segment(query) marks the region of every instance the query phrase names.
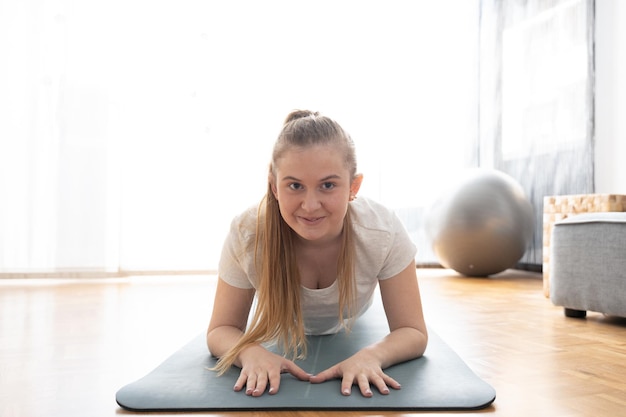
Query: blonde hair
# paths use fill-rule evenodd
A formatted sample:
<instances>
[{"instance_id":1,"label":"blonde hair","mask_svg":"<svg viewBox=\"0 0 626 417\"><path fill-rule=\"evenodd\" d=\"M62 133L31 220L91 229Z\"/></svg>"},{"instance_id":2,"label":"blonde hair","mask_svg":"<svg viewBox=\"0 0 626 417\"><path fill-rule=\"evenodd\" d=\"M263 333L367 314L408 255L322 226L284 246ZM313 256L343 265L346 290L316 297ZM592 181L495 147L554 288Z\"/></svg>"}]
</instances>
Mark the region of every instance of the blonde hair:
<instances>
[{"instance_id":1,"label":"blonde hair","mask_svg":"<svg viewBox=\"0 0 626 417\"><path fill-rule=\"evenodd\" d=\"M300 299L301 285L294 248L294 232L282 218L277 201L272 190L277 162L287 150L297 147L307 147L322 144L337 144L344 152L346 165L353 179L356 174L356 155L354 145L350 137L335 121L316 112L297 110L288 115L274 147L270 168L267 193L258 211L255 250L255 257L259 279L257 291L257 305L249 326L241 338L218 362L214 369L222 374L233 364L241 351L249 345L277 341L287 356L296 359L306 357L307 349ZM356 291L355 266L355 250L350 217L350 207L348 207L343 226L342 240L337 269L338 275L339 301L338 320L349 331L351 321L346 322L345 317L353 317Z\"/></svg>"}]
</instances>

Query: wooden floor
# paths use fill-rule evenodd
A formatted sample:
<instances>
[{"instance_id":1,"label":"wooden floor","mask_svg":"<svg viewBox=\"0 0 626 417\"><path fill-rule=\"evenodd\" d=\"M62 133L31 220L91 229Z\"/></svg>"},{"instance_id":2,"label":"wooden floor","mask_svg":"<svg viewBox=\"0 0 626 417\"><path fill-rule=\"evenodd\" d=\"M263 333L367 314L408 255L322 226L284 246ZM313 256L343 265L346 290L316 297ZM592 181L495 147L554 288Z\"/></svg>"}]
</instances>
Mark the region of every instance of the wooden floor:
<instances>
[{"instance_id":1,"label":"wooden floor","mask_svg":"<svg viewBox=\"0 0 626 417\"><path fill-rule=\"evenodd\" d=\"M114 399L118 388L143 376L189 340L204 330L208 323L216 277L212 276L142 277L119 279L58 281L54 280L5 280L0 283L0 417L37 416L92 417L131 414L119 408ZM418 269L427 322L466 362L476 373L496 389L497 397L493 405L484 410L466 413L420 413L426 415L487 414L497 416L622 416L626 407L626 320L590 312L587 319L568 319L543 296L541 275L519 271L508 271L491 278L464 278L451 271L442 269ZM390 416L411 414L387 412L349 412L333 413L311 412L253 412L249 416Z\"/></svg>"}]
</instances>

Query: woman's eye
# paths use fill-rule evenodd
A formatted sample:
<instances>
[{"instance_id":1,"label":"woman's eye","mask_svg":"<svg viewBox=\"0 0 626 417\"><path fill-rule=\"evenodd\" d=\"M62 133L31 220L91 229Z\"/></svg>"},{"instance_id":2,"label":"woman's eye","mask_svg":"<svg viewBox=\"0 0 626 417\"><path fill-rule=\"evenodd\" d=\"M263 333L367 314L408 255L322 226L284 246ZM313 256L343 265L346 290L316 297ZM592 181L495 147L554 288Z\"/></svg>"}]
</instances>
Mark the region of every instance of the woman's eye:
<instances>
[{"instance_id":1,"label":"woman's eye","mask_svg":"<svg viewBox=\"0 0 626 417\"><path fill-rule=\"evenodd\" d=\"M322 184L322 189L326 190L330 190L334 188L335 186L335 184L331 182L327 182Z\"/></svg>"},{"instance_id":2,"label":"woman's eye","mask_svg":"<svg viewBox=\"0 0 626 417\"><path fill-rule=\"evenodd\" d=\"M299 183L291 183L290 185L289 183L289 188L295 191L296 190L300 190L302 187L303 186Z\"/></svg>"}]
</instances>

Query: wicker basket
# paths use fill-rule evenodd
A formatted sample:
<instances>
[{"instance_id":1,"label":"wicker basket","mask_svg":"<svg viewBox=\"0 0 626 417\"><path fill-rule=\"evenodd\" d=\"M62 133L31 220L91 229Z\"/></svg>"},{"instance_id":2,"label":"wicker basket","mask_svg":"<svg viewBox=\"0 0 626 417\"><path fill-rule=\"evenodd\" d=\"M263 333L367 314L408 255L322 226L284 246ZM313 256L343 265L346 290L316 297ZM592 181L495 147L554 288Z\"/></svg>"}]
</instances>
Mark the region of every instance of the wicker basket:
<instances>
[{"instance_id":1,"label":"wicker basket","mask_svg":"<svg viewBox=\"0 0 626 417\"><path fill-rule=\"evenodd\" d=\"M543 281L544 295L548 298L550 294L549 281L549 267L550 245L551 234L554 223L570 216L581 213L598 212L622 212L626 211L626 195L604 194L586 194L580 195L544 196L543 207Z\"/></svg>"}]
</instances>

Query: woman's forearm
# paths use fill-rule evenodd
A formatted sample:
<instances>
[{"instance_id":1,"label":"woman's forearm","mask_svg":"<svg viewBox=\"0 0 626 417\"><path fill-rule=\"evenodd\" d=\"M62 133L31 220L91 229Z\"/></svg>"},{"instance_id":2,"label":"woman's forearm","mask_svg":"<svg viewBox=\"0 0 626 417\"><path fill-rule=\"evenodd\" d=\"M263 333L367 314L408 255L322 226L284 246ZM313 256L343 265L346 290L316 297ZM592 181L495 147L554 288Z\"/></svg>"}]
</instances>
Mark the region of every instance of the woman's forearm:
<instances>
[{"instance_id":1,"label":"woman's forearm","mask_svg":"<svg viewBox=\"0 0 626 417\"><path fill-rule=\"evenodd\" d=\"M412 359L422 356L426 348L428 339L427 335L417 329L410 327L403 327L394 330L380 341L364 348L379 360L382 369Z\"/></svg>"},{"instance_id":2,"label":"woman's forearm","mask_svg":"<svg viewBox=\"0 0 626 417\"><path fill-rule=\"evenodd\" d=\"M218 358L222 356L232 348L238 341L242 337L243 333L241 329L231 326L222 326L209 330L207 333L207 346L212 355Z\"/></svg>"}]
</instances>

